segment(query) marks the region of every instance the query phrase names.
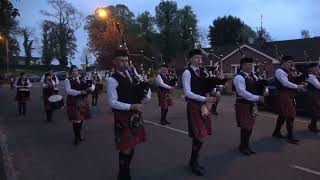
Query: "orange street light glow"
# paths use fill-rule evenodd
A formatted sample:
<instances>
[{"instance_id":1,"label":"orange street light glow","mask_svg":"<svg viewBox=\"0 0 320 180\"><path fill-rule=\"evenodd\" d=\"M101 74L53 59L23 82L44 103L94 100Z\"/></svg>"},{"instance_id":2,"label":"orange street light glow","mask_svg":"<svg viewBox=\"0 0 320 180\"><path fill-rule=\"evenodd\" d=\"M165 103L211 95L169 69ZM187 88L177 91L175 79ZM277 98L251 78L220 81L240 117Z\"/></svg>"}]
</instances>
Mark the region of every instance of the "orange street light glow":
<instances>
[{"instance_id":1,"label":"orange street light glow","mask_svg":"<svg viewBox=\"0 0 320 180\"><path fill-rule=\"evenodd\" d=\"M96 10L96 14L99 18L103 18L103 19L107 18L107 10L104 8L99 8Z\"/></svg>"}]
</instances>

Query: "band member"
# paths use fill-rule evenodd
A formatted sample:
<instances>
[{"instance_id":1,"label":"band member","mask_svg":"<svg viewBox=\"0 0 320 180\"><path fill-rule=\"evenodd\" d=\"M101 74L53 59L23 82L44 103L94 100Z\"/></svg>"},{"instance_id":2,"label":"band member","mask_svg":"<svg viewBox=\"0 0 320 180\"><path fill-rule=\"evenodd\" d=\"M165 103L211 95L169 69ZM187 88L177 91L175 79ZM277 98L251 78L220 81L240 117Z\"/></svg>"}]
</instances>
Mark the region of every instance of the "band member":
<instances>
[{"instance_id":1,"label":"band member","mask_svg":"<svg viewBox=\"0 0 320 180\"><path fill-rule=\"evenodd\" d=\"M110 74L109 70L106 70L105 74L105 78L103 79L108 80L109 76L110 78Z\"/></svg>"},{"instance_id":2,"label":"band member","mask_svg":"<svg viewBox=\"0 0 320 180\"><path fill-rule=\"evenodd\" d=\"M53 74L53 70L50 66L47 70L46 74L48 74L53 77L50 78L55 82L55 86L58 86L59 82L59 80L56 75ZM41 83L44 83L45 79L45 73L41 78Z\"/></svg>"},{"instance_id":3,"label":"band member","mask_svg":"<svg viewBox=\"0 0 320 180\"><path fill-rule=\"evenodd\" d=\"M281 133L282 126L286 121L288 143L295 144L299 144L299 140L296 139L293 134L294 119L296 115L295 102L294 98L296 94L297 89L305 87L302 85L298 85L294 83L294 76L291 70L290 70L293 65L294 58L290 56L284 56L282 59L281 67L276 70L275 75L275 79L278 85L279 90L278 101L278 110L279 116L277 120L276 126L272 136L276 138L285 138Z\"/></svg>"},{"instance_id":4,"label":"band member","mask_svg":"<svg viewBox=\"0 0 320 180\"><path fill-rule=\"evenodd\" d=\"M93 81L93 83L95 86L96 87L93 93L92 94L92 106L97 106L97 103L99 95L103 89L101 88L103 88L102 83L102 78L100 74L96 71L96 69L94 69L94 70L91 74L91 78Z\"/></svg>"},{"instance_id":5,"label":"band member","mask_svg":"<svg viewBox=\"0 0 320 180\"><path fill-rule=\"evenodd\" d=\"M143 103L145 103L151 99L151 93L150 88L148 91L144 99L141 102L137 97L137 91L135 87L136 85L134 81L135 77L132 77L128 71L129 65L128 58L128 54L127 50L121 49L117 49L114 54L114 58L113 62L116 69L113 75L108 79L107 84L108 82L107 89L108 101L113 110L114 114L114 127L115 141L116 149L119 150L119 169L118 180L131 180L130 170L130 166L134 153L134 148L136 145L145 141L145 132L143 124L143 114L142 112L144 107Z\"/></svg>"},{"instance_id":6,"label":"band member","mask_svg":"<svg viewBox=\"0 0 320 180\"><path fill-rule=\"evenodd\" d=\"M9 82L11 90L12 89L14 88L15 78L13 74L12 73L9 77Z\"/></svg>"},{"instance_id":7,"label":"band member","mask_svg":"<svg viewBox=\"0 0 320 180\"><path fill-rule=\"evenodd\" d=\"M320 119L320 81L319 83L320 78L318 75L320 71L318 63L311 63L309 66L308 71L308 75L307 79L309 95L310 100L309 101L311 105L312 115L311 123L310 123L308 127L311 132L318 133L319 131L317 124L318 119Z\"/></svg>"},{"instance_id":8,"label":"band member","mask_svg":"<svg viewBox=\"0 0 320 180\"><path fill-rule=\"evenodd\" d=\"M78 69L76 66L72 65L69 71L69 78L64 80L65 86L65 90L67 94L67 111L69 120L73 123L73 130L75 138L74 139L74 144L75 146L80 145L78 144L84 140L84 139L81 135L81 131L82 125L84 120L86 120L90 119L89 108L88 97L88 93L94 91L95 87L92 83L91 87L90 85L82 85L82 78L79 78L79 74Z\"/></svg>"},{"instance_id":9,"label":"band member","mask_svg":"<svg viewBox=\"0 0 320 180\"><path fill-rule=\"evenodd\" d=\"M45 76L43 83L43 94L42 99L43 97L44 106L46 113L48 123L49 122L53 121L52 120L53 111L50 103L48 99L50 96L54 94L54 88L56 85L56 81L52 79L53 76L47 73L43 76Z\"/></svg>"},{"instance_id":10,"label":"band member","mask_svg":"<svg viewBox=\"0 0 320 180\"><path fill-rule=\"evenodd\" d=\"M216 99L215 97L206 97L205 87L204 72L200 70L200 66L202 63L202 54L200 49L194 49L189 52L189 57L191 64L183 73L182 77L182 81L184 93L186 97L187 103L187 113L188 121L189 137L193 138L192 145L192 150L189 165L193 173L198 176L203 176L205 172L204 167L199 164L198 160L200 151L203 144L203 140L206 136L211 135L211 121L210 116L202 116L201 110L203 105L207 102L214 103Z\"/></svg>"},{"instance_id":11,"label":"band member","mask_svg":"<svg viewBox=\"0 0 320 180\"><path fill-rule=\"evenodd\" d=\"M259 101L263 101L263 97L254 94L256 90L256 82L251 73L253 64L253 59L247 57L241 59L240 66L240 71L235 77L233 82L236 92L237 97L235 103L236 115L236 119L237 125L240 129L240 140L239 151L244 155L250 155L255 153L251 148L249 144L254 124L255 124L255 117L253 109L255 102Z\"/></svg>"},{"instance_id":12,"label":"band member","mask_svg":"<svg viewBox=\"0 0 320 180\"><path fill-rule=\"evenodd\" d=\"M15 81L15 85L14 85L17 89L16 97L15 98L18 104L18 106L19 116L23 115L24 117L26 114L26 102L30 100L30 91L29 89L32 85L30 81L26 77L26 76L25 72L21 72L20 75L20 77Z\"/></svg>"},{"instance_id":13,"label":"band member","mask_svg":"<svg viewBox=\"0 0 320 180\"><path fill-rule=\"evenodd\" d=\"M175 88L169 85L169 81L168 66L164 64L160 70L160 72L157 76L155 81L157 86L158 86L158 95L159 105L161 108L161 117L160 124L163 125L169 124L171 123L167 121L166 118L168 111L168 107L173 105L173 102L171 97L170 96L170 92Z\"/></svg>"}]
</instances>

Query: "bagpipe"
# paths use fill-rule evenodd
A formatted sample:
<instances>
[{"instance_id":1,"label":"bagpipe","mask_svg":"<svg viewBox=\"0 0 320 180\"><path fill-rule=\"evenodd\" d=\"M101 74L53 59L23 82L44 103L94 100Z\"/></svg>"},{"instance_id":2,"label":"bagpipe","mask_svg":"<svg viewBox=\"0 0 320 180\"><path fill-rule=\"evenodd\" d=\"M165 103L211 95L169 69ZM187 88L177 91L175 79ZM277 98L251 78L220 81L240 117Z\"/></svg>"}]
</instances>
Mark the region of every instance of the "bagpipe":
<instances>
[{"instance_id":1,"label":"bagpipe","mask_svg":"<svg viewBox=\"0 0 320 180\"><path fill-rule=\"evenodd\" d=\"M169 86L174 87L176 86L178 81L178 77L175 71L175 69L170 69L168 75L169 82L168 83Z\"/></svg>"}]
</instances>

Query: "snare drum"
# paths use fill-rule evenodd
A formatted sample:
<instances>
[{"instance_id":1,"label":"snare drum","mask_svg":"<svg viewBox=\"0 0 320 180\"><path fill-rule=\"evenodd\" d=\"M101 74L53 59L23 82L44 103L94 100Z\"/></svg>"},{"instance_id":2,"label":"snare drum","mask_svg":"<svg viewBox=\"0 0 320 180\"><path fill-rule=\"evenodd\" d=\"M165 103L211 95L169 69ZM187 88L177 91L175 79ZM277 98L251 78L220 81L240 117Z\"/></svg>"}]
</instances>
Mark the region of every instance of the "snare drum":
<instances>
[{"instance_id":1,"label":"snare drum","mask_svg":"<svg viewBox=\"0 0 320 180\"><path fill-rule=\"evenodd\" d=\"M20 101L28 101L30 97L30 90L26 88L20 88L19 90L18 88L17 96L17 100Z\"/></svg>"},{"instance_id":2,"label":"snare drum","mask_svg":"<svg viewBox=\"0 0 320 180\"><path fill-rule=\"evenodd\" d=\"M64 100L62 96L60 95L53 95L49 97L48 100L51 105L51 106L53 110L62 109L64 108Z\"/></svg>"}]
</instances>

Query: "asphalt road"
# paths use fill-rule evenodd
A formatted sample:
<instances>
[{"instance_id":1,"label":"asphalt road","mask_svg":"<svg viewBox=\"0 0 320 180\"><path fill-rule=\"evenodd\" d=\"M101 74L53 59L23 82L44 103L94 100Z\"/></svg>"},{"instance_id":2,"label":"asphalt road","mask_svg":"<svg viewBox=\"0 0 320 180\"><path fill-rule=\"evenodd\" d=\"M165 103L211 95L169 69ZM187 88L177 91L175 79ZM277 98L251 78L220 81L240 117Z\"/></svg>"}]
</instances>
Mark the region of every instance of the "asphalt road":
<instances>
[{"instance_id":1,"label":"asphalt road","mask_svg":"<svg viewBox=\"0 0 320 180\"><path fill-rule=\"evenodd\" d=\"M207 174L203 177L197 177L190 173L187 165L191 148L191 139L187 136L186 105L182 99L174 101L174 106L170 108L167 119L173 123L168 127L159 126L160 110L157 105L156 97L145 107L145 123L147 134L147 142L138 146L132 165L132 175L135 180L225 180L239 179L252 180L320 180L320 140L320 136L307 132L307 119L298 117L295 126L297 137L302 140L300 146L287 144L285 140L277 140L270 137L276 120L276 115L266 112L260 112L252 137L252 146L259 153L249 157L245 157L239 154L237 147L239 143L239 129L235 126L234 101L234 96L224 96L218 110L221 115L213 117L213 135L207 138L201 153L200 161L206 166ZM113 117L110 109L107 105L105 94L99 99L99 108L91 108L93 118L85 123L83 132L86 138L85 143L76 148L72 144L73 136L71 123L67 120L66 108L55 112L53 117L54 123L46 123L41 97L41 88L35 83L31 95L32 99L28 104L27 117L17 117L17 104L13 101L15 92L6 87L0 87L0 126L7 138L6 143L12 162L11 172L15 175L17 180L69 180L73 179L82 180L115 180L118 168L117 152L114 147L113 140Z\"/></svg>"}]
</instances>

